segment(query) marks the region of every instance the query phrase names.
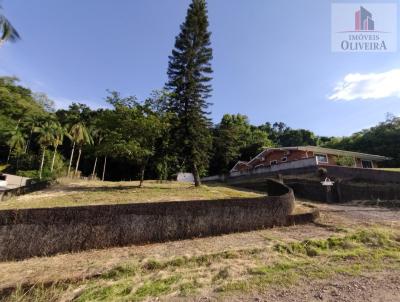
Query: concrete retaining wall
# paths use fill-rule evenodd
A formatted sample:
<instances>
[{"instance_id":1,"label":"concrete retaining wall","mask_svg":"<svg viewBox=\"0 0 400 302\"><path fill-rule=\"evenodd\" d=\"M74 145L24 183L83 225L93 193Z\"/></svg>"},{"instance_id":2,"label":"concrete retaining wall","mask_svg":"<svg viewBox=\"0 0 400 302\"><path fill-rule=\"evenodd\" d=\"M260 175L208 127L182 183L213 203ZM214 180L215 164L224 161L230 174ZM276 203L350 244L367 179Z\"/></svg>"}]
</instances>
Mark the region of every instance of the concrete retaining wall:
<instances>
[{"instance_id":1,"label":"concrete retaining wall","mask_svg":"<svg viewBox=\"0 0 400 302\"><path fill-rule=\"evenodd\" d=\"M296 197L323 202L347 202L357 200L366 200L375 201L379 200L394 201L400 205L400 186L393 183L383 184L375 183L361 183L345 180L339 181L341 180L336 181L330 193L318 181L306 180L297 179L299 180L285 180L285 184L291 187L294 191Z\"/></svg>"},{"instance_id":2,"label":"concrete retaining wall","mask_svg":"<svg viewBox=\"0 0 400 302\"><path fill-rule=\"evenodd\" d=\"M229 178L233 178L246 176L250 176L260 174L264 175L274 173L281 173L286 170L296 170L306 168L316 168L317 164L315 157L304 159L292 161L285 163L280 163L279 165L275 165L268 167L261 167L243 171L232 172L229 174Z\"/></svg>"},{"instance_id":3,"label":"concrete retaining wall","mask_svg":"<svg viewBox=\"0 0 400 302\"><path fill-rule=\"evenodd\" d=\"M123 205L89 206L61 208L10 210L0 211L0 260L4 261L60 253L134 244L139 244L221 234L233 232L246 231L275 226L290 224L294 218L290 216L294 206L294 195L291 189L279 183L268 180L269 195L281 195L250 199L242 199L172 202L146 203Z\"/></svg>"},{"instance_id":4,"label":"concrete retaining wall","mask_svg":"<svg viewBox=\"0 0 400 302\"><path fill-rule=\"evenodd\" d=\"M280 164L269 167L262 167L249 170L233 172L228 175L216 175L203 178L202 181L218 181L232 183L251 179L276 177L278 174L285 175L298 175L310 173L317 173L319 168L325 168L329 177L334 178L339 178L345 180L354 180L371 182L390 183L400 183L400 172L372 169L367 169L350 167L327 165L321 163L317 164L315 158L310 158Z\"/></svg>"},{"instance_id":5,"label":"concrete retaining wall","mask_svg":"<svg viewBox=\"0 0 400 302\"><path fill-rule=\"evenodd\" d=\"M51 185L51 182L47 181L41 181L43 182L31 183L30 183L24 186L15 188L9 189L0 190L0 202L5 201L9 199L14 196L17 196L25 194L44 189Z\"/></svg>"},{"instance_id":6,"label":"concrete retaining wall","mask_svg":"<svg viewBox=\"0 0 400 302\"><path fill-rule=\"evenodd\" d=\"M327 166L319 165L327 170L329 177L341 178L342 179L361 180L377 182L384 183L400 183L400 172L380 170L374 169L368 169L348 167L334 166Z\"/></svg>"},{"instance_id":7,"label":"concrete retaining wall","mask_svg":"<svg viewBox=\"0 0 400 302\"><path fill-rule=\"evenodd\" d=\"M10 189L19 187L29 185L31 180L30 178L20 176L9 174L2 173L6 176L7 185L7 189L8 187Z\"/></svg>"}]
</instances>

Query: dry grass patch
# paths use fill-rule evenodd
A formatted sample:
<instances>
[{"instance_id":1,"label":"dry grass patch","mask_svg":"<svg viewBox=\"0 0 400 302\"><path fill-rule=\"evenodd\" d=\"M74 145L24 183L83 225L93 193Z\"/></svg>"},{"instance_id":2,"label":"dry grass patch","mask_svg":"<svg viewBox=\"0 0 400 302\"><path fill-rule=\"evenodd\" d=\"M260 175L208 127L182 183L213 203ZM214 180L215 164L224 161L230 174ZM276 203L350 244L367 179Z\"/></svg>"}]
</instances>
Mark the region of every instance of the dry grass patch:
<instances>
[{"instance_id":1,"label":"dry grass patch","mask_svg":"<svg viewBox=\"0 0 400 302\"><path fill-rule=\"evenodd\" d=\"M285 242L281 241L274 241L273 245L255 249L226 250L218 253L176 257L155 260L154 258L131 259L103 273L94 279L75 283L60 283L49 288L37 286L28 291L17 290L5 301L31 301L43 296L48 301L57 301L64 296L74 296L75 301L141 301L156 297L166 301L174 297L182 297L204 295L222 296L240 292L264 291L270 288L286 287L304 282L329 278L337 274L356 275L370 271L379 271L387 269L400 270L400 233L382 228L354 230L343 235L321 239Z\"/></svg>"},{"instance_id":2,"label":"dry grass patch","mask_svg":"<svg viewBox=\"0 0 400 302\"><path fill-rule=\"evenodd\" d=\"M0 203L0 209L41 208L91 205L120 204L148 202L198 200L219 199L244 198L260 197L262 194L218 184L204 185L198 188L191 184L187 183L169 182L159 183L155 181L146 181L141 189L138 181L127 182L108 182L60 179L57 184L45 190L13 198L5 202Z\"/></svg>"}]
</instances>

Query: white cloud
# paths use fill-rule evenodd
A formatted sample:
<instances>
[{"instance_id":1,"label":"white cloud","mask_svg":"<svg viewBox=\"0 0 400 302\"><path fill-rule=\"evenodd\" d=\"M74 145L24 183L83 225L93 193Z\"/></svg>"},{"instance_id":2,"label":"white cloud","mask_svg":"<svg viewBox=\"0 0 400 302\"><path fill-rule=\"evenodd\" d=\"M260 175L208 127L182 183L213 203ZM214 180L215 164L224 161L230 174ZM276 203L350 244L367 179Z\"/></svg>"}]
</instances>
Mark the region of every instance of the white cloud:
<instances>
[{"instance_id":1,"label":"white cloud","mask_svg":"<svg viewBox=\"0 0 400 302\"><path fill-rule=\"evenodd\" d=\"M395 69L381 73L371 73L365 74L355 73L351 73L345 76L343 80L337 84L332 93L328 98L331 100L343 100L348 101L358 99L380 99L390 97L396 97L400 98L400 69Z\"/></svg>"}]
</instances>

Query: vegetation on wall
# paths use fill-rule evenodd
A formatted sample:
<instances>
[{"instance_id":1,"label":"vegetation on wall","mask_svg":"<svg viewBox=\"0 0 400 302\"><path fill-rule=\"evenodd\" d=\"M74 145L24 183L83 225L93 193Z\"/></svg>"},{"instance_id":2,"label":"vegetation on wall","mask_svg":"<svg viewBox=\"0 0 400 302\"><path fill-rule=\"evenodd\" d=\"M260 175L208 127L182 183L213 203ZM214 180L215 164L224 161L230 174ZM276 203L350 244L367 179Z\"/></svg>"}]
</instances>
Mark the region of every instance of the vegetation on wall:
<instances>
[{"instance_id":1,"label":"vegetation on wall","mask_svg":"<svg viewBox=\"0 0 400 302\"><path fill-rule=\"evenodd\" d=\"M354 167L355 163L355 161L353 157L349 156L338 156L336 160L337 165L342 166L350 167Z\"/></svg>"}]
</instances>

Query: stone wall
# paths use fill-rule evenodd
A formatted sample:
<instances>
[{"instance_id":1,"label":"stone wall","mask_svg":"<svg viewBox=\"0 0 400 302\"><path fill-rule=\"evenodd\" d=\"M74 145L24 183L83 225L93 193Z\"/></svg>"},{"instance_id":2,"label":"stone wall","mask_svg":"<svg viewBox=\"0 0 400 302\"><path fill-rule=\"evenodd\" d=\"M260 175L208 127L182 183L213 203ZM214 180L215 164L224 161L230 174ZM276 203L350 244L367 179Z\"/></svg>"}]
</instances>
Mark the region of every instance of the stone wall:
<instances>
[{"instance_id":1,"label":"stone wall","mask_svg":"<svg viewBox=\"0 0 400 302\"><path fill-rule=\"evenodd\" d=\"M393 183L381 184L383 183L367 183L344 180L336 180L331 192L327 192L326 188L321 185L319 181L298 179L296 180L291 179L287 180L284 180L285 184L293 189L296 197L323 202L338 202L338 203L362 200L376 201L380 200L385 201L395 201L400 207L400 186Z\"/></svg>"},{"instance_id":2,"label":"stone wall","mask_svg":"<svg viewBox=\"0 0 400 302\"><path fill-rule=\"evenodd\" d=\"M290 215L294 206L294 195L291 189L275 181L268 180L269 195L262 198L197 201L142 203L123 205L110 205L36 209L8 210L0 211L0 260L5 261L52 254L135 244L140 244L189 238L252 230L288 224L292 223L293 219Z\"/></svg>"},{"instance_id":3,"label":"stone wall","mask_svg":"<svg viewBox=\"0 0 400 302\"><path fill-rule=\"evenodd\" d=\"M327 166L319 165L327 170L329 177L341 178L342 179L361 180L368 181L384 183L400 183L400 172L382 170L374 169L368 169L348 167L334 166Z\"/></svg>"},{"instance_id":4,"label":"stone wall","mask_svg":"<svg viewBox=\"0 0 400 302\"><path fill-rule=\"evenodd\" d=\"M49 181L42 181L40 182L33 183L31 182L24 186L8 189L0 189L0 202L5 201L9 199L14 196L24 195L25 194L44 189L48 187L53 183Z\"/></svg>"}]
</instances>

